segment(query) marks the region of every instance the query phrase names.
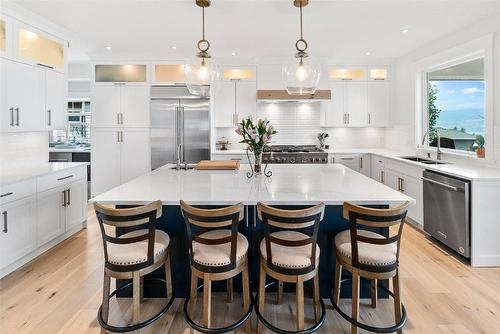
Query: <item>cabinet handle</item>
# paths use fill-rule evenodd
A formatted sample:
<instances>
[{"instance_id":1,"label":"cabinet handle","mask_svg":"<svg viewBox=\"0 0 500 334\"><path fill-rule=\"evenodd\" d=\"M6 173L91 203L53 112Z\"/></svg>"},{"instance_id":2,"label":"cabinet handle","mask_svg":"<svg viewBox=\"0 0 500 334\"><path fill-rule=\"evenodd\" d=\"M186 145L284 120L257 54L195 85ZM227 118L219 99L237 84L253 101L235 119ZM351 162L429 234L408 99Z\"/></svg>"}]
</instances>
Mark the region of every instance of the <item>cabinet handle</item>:
<instances>
[{"instance_id":1,"label":"cabinet handle","mask_svg":"<svg viewBox=\"0 0 500 334\"><path fill-rule=\"evenodd\" d=\"M20 123L19 118L19 113L20 115L19 110L19 108L17 108L19 107L15 108L16 112L16 124L14 125L19 126Z\"/></svg>"},{"instance_id":2,"label":"cabinet handle","mask_svg":"<svg viewBox=\"0 0 500 334\"><path fill-rule=\"evenodd\" d=\"M381 171L380 174L381 183L385 183L384 176L384 171Z\"/></svg>"},{"instance_id":3,"label":"cabinet handle","mask_svg":"<svg viewBox=\"0 0 500 334\"><path fill-rule=\"evenodd\" d=\"M117 131L117 142L120 142L120 131Z\"/></svg>"},{"instance_id":4,"label":"cabinet handle","mask_svg":"<svg viewBox=\"0 0 500 334\"><path fill-rule=\"evenodd\" d=\"M123 113L120 113L120 118L121 120L120 121L122 125L124 124L123 117Z\"/></svg>"},{"instance_id":5,"label":"cabinet handle","mask_svg":"<svg viewBox=\"0 0 500 334\"><path fill-rule=\"evenodd\" d=\"M352 81L352 78L343 78L340 80L347 81Z\"/></svg>"},{"instance_id":6,"label":"cabinet handle","mask_svg":"<svg viewBox=\"0 0 500 334\"><path fill-rule=\"evenodd\" d=\"M344 118L343 123L346 124L347 124L347 114L344 114Z\"/></svg>"},{"instance_id":7,"label":"cabinet handle","mask_svg":"<svg viewBox=\"0 0 500 334\"><path fill-rule=\"evenodd\" d=\"M54 67L40 63L37 64L37 65L42 67L50 69L54 69Z\"/></svg>"},{"instance_id":8,"label":"cabinet handle","mask_svg":"<svg viewBox=\"0 0 500 334\"><path fill-rule=\"evenodd\" d=\"M65 207L66 207L67 197L66 190L64 190L63 193L63 202L62 206Z\"/></svg>"},{"instance_id":9,"label":"cabinet handle","mask_svg":"<svg viewBox=\"0 0 500 334\"><path fill-rule=\"evenodd\" d=\"M7 211L5 211L1 214L3 214L4 222L3 232L6 233L8 232L8 220L7 215L8 215Z\"/></svg>"},{"instance_id":10,"label":"cabinet handle","mask_svg":"<svg viewBox=\"0 0 500 334\"><path fill-rule=\"evenodd\" d=\"M360 157L360 169L363 169L363 159L364 158Z\"/></svg>"},{"instance_id":11,"label":"cabinet handle","mask_svg":"<svg viewBox=\"0 0 500 334\"><path fill-rule=\"evenodd\" d=\"M233 125L237 126L238 124L238 114L233 114Z\"/></svg>"},{"instance_id":12,"label":"cabinet handle","mask_svg":"<svg viewBox=\"0 0 500 334\"><path fill-rule=\"evenodd\" d=\"M347 116L348 124L350 124L350 113L348 113Z\"/></svg>"},{"instance_id":13,"label":"cabinet handle","mask_svg":"<svg viewBox=\"0 0 500 334\"><path fill-rule=\"evenodd\" d=\"M0 198L9 196L13 194L13 192L7 192L9 193L5 193L1 195L0 194Z\"/></svg>"},{"instance_id":14,"label":"cabinet handle","mask_svg":"<svg viewBox=\"0 0 500 334\"><path fill-rule=\"evenodd\" d=\"M404 179L400 178L400 191L403 192L404 192Z\"/></svg>"},{"instance_id":15,"label":"cabinet handle","mask_svg":"<svg viewBox=\"0 0 500 334\"><path fill-rule=\"evenodd\" d=\"M73 175L69 175L67 176L61 177L57 179L59 181L73 177Z\"/></svg>"},{"instance_id":16,"label":"cabinet handle","mask_svg":"<svg viewBox=\"0 0 500 334\"><path fill-rule=\"evenodd\" d=\"M120 122L120 113L117 113L117 123L119 126Z\"/></svg>"},{"instance_id":17,"label":"cabinet handle","mask_svg":"<svg viewBox=\"0 0 500 334\"><path fill-rule=\"evenodd\" d=\"M10 110L10 114L11 118L10 126L14 126L14 108L12 107L8 110Z\"/></svg>"},{"instance_id":18,"label":"cabinet handle","mask_svg":"<svg viewBox=\"0 0 500 334\"><path fill-rule=\"evenodd\" d=\"M70 189L65 190L67 191L67 206L71 205L71 194Z\"/></svg>"},{"instance_id":19,"label":"cabinet handle","mask_svg":"<svg viewBox=\"0 0 500 334\"><path fill-rule=\"evenodd\" d=\"M51 126L51 110L50 109L46 112L48 112L48 126Z\"/></svg>"},{"instance_id":20,"label":"cabinet handle","mask_svg":"<svg viewBox=\"0 0 500 334\"><path fill-rule=\"evenodd\" d=\"M123 131L120 131L120 139L121 137L120 141L123 142Z\"/></svg>"},{"instance_id":21,"label":"cabinet handle","mask_svg":"<svg viewBox=\"0 0 500 334\"><path fill-rule=\"evenodd\" d=\"M368 124L371 124L371 115L369 112L368 117Z\"/></svg>"}]
</instances>

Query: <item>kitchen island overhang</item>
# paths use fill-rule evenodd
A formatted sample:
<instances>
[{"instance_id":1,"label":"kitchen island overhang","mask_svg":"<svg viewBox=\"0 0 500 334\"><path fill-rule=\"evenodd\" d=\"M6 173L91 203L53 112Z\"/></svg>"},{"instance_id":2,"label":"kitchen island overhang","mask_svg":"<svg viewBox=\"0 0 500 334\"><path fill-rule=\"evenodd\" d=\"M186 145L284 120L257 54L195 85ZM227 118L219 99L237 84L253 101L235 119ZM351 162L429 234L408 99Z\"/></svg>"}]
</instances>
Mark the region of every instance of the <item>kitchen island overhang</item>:
<instances>
[{"instance_id":1,"label":"kitchen island overhang","mask_svg":"<svg viewBox=\"0 0 500 334\"><path fill-rule=\"evenodd\" d=\"M242 202L245 206L245 217L239 228L249 241L249 262L251 289L256 292L260 257L259 246L263 236L262 227L255 214L255 205L260 202L283 208L301 208L322 202L326 205L324 218L320 225L318 244L321 250L320 263L320 284L322 297L327 297L335 270L335 257L332 238L339 232L348 228L348 221L342 217L342 204L346 202L381 208L406 202L415 203L414 199L375 181L340 164L327 164L323 165L272 165L273 176L269 178L262 175L248 179L245 173L250 169L248 165L243 165L239 171L221 171L175 170L169 164L90 199L103 204L125 207L145 204L160 199L163 205L163 215L156 223L157 228L168 233L170 237L170 249L172 260L172 277L175 297L186 297L189 289L190 270L186 243L184 222L179 205L180 200L203 207L219 207ZM165 296L164 286L148 285L145 289L145 296ZM389 235L386 227L373 230L384 235ZM369 297L369 287L362 289L362 297ZM350 289L343 289L342 295L348 297L350 293ZM239 289L239 280L235 280L235 288ZM116 230L118 234L124 233L124 230ZM160 276L161 272L152 274ZM226 286L222 283L221 290Z\"/></svg>"}]
</instances>

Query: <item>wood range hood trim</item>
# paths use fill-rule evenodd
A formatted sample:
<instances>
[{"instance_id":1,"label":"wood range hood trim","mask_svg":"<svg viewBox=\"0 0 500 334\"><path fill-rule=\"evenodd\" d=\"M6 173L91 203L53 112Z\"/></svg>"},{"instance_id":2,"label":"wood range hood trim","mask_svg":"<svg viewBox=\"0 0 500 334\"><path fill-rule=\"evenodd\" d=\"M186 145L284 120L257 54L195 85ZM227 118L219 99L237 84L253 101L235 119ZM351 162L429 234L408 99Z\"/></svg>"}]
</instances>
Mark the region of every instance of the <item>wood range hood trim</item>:
<instances>
[{"instance_id":1,"label":"wood range hood trim","mask_svg":"<svg viewBox=\"0 0 500 334\"><path fill-rule=\"evenodd\" d=\"M285 90L257 90L257 100L262 101L274 101L272 100L281 101L324 101L331 100L331 90L316 90L315 94L294 95L290 94Z\"/></svg>"}]
</instances>

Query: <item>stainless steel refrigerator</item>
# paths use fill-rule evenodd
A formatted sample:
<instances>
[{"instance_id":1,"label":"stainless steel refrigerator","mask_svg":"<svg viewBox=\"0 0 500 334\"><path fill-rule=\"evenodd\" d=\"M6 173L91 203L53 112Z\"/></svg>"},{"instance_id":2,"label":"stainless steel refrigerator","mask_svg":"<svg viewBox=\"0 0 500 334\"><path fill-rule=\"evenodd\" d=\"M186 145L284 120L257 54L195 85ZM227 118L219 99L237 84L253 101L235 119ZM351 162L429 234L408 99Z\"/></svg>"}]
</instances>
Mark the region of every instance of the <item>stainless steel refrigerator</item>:
<instances>
[{"instance_id":1,"label":"stainless steel refrigerator","mask_svg":"<svg viewBox=\"0 0 500 334\"><path fill-rule=\"evenodd\" d=\"M150 116L151 126L151 166L153 170L169 163L196 163L202 160L210 160L210 99L190 94L186 86L152 86L151 91L151 112Z\"/></svg>"}]
</instances>

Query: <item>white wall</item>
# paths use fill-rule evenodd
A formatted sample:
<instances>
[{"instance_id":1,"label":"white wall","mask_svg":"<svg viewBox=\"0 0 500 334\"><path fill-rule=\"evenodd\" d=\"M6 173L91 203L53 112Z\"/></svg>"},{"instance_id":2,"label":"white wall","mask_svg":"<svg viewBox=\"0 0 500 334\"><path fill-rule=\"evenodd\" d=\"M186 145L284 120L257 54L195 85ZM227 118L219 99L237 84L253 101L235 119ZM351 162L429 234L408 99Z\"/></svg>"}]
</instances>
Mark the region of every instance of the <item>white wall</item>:
<instances>
[{"instance_id":1,"label":"white wall","mask_svg":"<svg viewBox=\"0 0 500 334\"><path fill-rule=\"evenodd\" d=\"M272 144L289 144L293 145L318 144L317 134L321 132L326 132L331 136L325 141L333 148L382 148L384 144L385 130L380 128L320 128L320 103L281 102L279 103L258 103L257 117L262 119L267 118L278 132L272 140ZM223 136L229 139L232 144L229 149L240 149L244 147L243 145L238 143L240 137L235 133L233 128L216 128L216 140Z\"/></svg>"},{"instance_id":2,"label":"white wall","mask_svg":"<svg viewBox=\"0 0 500 334\"><path fill-rule=\"evenodd\" d=\"M0 134L0 169L24 167L35 164L48 162L49 158L48 149L48 132L24 132L20 133L16 133Z\"/></svg>"},{"instance_id":3,"label":"white wall","mask_svg":"<svg viewBox=\"0 0 500 334\"><path fill-rule=\"evenodd\" d=\"M493 142L488 145L494 145L494 156L492 160L496 160L496 164L500 165L500 95L497 90L500 86L500 15L494 15L447 36L429 43L418 48L406 55L397 59L395 65L393 118L395 127L386 130L385 144L388 148L415 153L416 144L415 125L415 79L412 72L413 65L425 58L484 36L490 34L494 35L493 58L494 64L493 87L487 87L493 95L493 115L494 121Z\"/></svg>"}]
</instances>

